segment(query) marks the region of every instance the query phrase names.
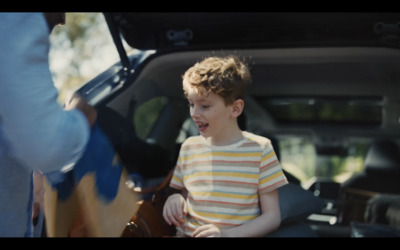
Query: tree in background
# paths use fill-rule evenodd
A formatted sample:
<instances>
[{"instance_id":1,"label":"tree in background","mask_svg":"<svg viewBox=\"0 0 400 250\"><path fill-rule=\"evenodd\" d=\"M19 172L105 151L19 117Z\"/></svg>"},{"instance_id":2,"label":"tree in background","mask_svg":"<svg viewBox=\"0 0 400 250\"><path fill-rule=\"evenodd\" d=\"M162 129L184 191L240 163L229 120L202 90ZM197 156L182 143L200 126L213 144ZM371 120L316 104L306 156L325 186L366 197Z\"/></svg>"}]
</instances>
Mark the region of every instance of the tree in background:
<instances>
[{"instance_id":1,"label":"tree in background","mask_svg":"<svg viewBox=\"0 0 400 250\"><path fill-rule=\"evenodd\" d=\"M114 44L102 13L66 13L66 24L55 28L50 35L51 47L49 56L50 58L50 66L56 86L59 91L59 103L63 104L67 96L73 92L100 73L119 60L119 56Z\"/></svg>"}]
</instances>

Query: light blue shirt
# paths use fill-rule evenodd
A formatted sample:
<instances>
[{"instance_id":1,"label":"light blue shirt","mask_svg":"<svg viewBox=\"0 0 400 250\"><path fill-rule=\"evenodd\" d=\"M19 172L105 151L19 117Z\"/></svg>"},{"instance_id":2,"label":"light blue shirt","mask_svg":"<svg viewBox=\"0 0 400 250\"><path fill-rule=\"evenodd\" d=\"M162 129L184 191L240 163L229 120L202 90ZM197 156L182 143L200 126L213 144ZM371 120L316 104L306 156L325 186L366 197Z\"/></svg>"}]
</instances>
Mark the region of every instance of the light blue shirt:
<instances>
[{"instance_id":1,"label":"light blue shirt","mask_svg":"<svg viewBox=\"0 0 400 250\"><path fill-rule=\"evenodd\" d=\"M57 102L58 92L54 85L49 67L48 57L49 49L49 29L42 13L0 13L0 156L0 237L32 237L32 174L34 169L38 169L46 174L58 172L63 167L77 161L82 154L89 138L89 125L84 115L78 110L65 111Z\"/></svg>"}]
</instances>

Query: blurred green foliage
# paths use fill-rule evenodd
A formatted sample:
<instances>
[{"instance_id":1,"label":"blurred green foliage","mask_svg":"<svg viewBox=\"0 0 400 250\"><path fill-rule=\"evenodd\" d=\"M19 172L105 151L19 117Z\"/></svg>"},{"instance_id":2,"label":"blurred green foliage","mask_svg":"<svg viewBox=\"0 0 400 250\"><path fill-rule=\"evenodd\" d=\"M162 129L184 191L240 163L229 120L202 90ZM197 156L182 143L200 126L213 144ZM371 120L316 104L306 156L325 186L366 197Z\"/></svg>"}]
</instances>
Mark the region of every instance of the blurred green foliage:
<instances>
[{"instance_id":1,"label":"blurred green foliage","mask_svg":"<svg viewBox=\"0 0 400 250\"><path fill-rule=\"evenodd\" d=\"M65 25L61 25L54 28L50 36L51 47L49 55L50 61L50 66L56 86L59 90L59 102L62 104L66 97L80 87L85 83L106 69L119 59L117 51L112 41L112 39L102 13L68 13L66 15L66 21Z\"/></svg>"}]
</instances>

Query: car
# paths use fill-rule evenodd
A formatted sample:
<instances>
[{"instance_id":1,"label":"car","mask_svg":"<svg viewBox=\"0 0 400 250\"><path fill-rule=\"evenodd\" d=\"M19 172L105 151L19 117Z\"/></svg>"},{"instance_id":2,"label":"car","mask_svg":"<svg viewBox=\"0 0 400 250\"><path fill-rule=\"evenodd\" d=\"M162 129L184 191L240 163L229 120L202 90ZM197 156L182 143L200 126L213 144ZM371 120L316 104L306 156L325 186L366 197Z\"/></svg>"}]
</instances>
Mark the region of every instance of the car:
<instances>
[{"instance_id":1,"label":"car","mask_svg":"<svg viewBox=\"0 0 400 250\"><path fill-rule=\"evenodd\" d=\"M107 134L124 162L136 186L147 188L162 182L175 166L180 146L186 138L199 133L191 119L181 84L181 78L186 69L203 58L212 55L236 55L248 61L253 80L246 97L243 121L244 129L270 138L290 183L296 185L295 189L280 195L281 207L288 206L286 214L292 221L283 224L271 237L350 237L399 236L400 165L398 145L400 141L400 13L326 12L259 13L221 12L198 13L192 12L121 13L113 12L104 15L121 60L87 83L77 91L99 110L98 122ZM382 204L382 197L391 196L391 201L380 214L374 214L373 207ZM355 178L363 174L365 185L359 185ZM135 49L127 53L124 43ZM379 217L380 221L370 219ZM383 179L374 178L382 175Z\"/></svg>"}]
</instances>

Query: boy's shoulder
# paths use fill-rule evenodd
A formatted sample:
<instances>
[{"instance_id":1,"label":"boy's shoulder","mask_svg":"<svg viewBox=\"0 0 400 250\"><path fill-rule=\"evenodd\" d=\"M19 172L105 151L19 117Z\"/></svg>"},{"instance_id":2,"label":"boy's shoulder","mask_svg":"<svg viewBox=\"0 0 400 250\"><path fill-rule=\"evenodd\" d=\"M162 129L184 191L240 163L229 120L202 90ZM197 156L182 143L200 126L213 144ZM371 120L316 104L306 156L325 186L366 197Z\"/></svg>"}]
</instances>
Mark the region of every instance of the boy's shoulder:
<instances>
[{"instance_id":1,"label":"boy's shoulder","mask_svg":"<svg viewBox=\"0 0 400 250\"><path fill-rule=\"evenodd\" d=\"M191 137L186 138L182 145L182 146L185 145L196 144L203 143L204 141L204 139L200 136L202 135L195 135L193 136L189 136Z\"/></svg>"},{"instance_id":2,"label":"boy's shoulder","mask_svg":"<svg viewBox=\"0 0 400 250\"><path fill-rule=\"evenodd\" d=\"M245 139L246 139L250 142L253 142L259 145L264 148L265 146L270 145L271 145L271 140L268 138L264 136L258 135L251 132L245 131L243 131L243 135ZM186 147L189 146L198 145L202 145L205 143L204 138L200 135L194 135L196 136L191 136L187 138L186 139L183 143L182 146Z\"/></svg>"},{"instance_id":3,"label":"boy's shoulder","mask_svg":"<svg viewBox=\"0 0 400 250\"><path fill-rule=\"evenodd\" d=\"M271 143L271 140L264 136L258 135L251 132L245 131L243 131L243 136L249 140L257 143L263 146L272 144Z\"/></svg>"}]
</instances>

